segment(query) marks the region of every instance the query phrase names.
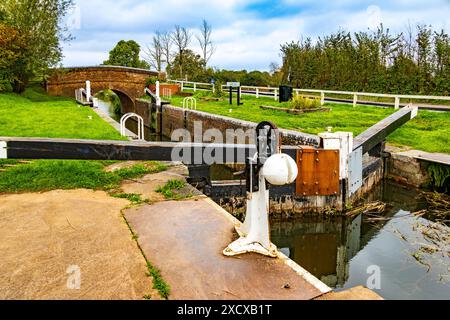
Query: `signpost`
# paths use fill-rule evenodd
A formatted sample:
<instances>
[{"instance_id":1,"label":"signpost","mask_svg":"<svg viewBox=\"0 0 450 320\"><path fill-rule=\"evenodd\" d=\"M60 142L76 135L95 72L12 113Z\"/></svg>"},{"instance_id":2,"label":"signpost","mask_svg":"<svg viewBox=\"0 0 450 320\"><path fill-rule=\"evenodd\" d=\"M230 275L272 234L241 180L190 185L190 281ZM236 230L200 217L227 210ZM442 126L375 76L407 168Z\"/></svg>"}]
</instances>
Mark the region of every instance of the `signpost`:
<instances>
[{"instance_id":1,"label":"signpost","mask_svg":"<svg viewBox=\"0 0 450 320\"><path fill-rule=\"evenodd\" d=\"M229 89L229 104L232 105L233 103L233 96L234 88L236 88L235 91L237 94L237 106L242 105L241 101L240 103L241 95L241 86L240 82L227 82L227 84L226 84Z\"/></svg>"}]
</instances>

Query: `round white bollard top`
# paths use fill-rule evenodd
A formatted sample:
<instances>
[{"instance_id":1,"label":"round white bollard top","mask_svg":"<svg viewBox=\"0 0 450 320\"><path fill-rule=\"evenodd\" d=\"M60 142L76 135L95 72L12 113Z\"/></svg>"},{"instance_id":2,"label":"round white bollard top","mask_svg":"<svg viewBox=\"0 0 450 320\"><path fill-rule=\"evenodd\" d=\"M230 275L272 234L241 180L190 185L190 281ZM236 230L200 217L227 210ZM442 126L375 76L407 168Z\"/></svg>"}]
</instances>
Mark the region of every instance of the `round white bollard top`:
<instances>
[{"instance_id":1,"label":"round white bollard top","mask_svg":"<svg viewBox=\"0 0 450 320\"><path fill-rule=\"evenodd\" d=\"M279 153L281 154L275 154L268 158L263 166L261 173L268 182L273 185L282 185L289 184L295 181L298 174L298 170L296 162L292 158L286 154Z\"/></svg>"}]
</instances>

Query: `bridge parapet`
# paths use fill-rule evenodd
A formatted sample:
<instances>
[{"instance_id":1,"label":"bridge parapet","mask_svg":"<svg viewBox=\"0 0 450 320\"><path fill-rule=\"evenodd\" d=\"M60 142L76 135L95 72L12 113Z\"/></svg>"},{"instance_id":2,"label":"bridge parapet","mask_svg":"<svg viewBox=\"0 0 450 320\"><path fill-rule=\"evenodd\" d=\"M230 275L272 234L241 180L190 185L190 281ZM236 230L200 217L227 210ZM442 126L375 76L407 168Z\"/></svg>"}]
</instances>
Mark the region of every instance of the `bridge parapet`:
<instances>
[{"instance_id":1,"label":"bridge parapet","mask_svg":"<svg viewBox=\"0 0 450 320\"><path fill-rule=\"evenodd\" d=\"M84 87L87 80L91 82L91 89L93 95L102 90L109 89L115 92L119 97L122 103L123 113L131 112L135 112L135 99L143 96L147 81L150 76L158 76L159 72L150 70L117 66L94 66L92 67L75 67L55 69L52 75L47 82L47 91L50 95L59 96L73 97L76 90Z\"/></svg>"}]
</instances>

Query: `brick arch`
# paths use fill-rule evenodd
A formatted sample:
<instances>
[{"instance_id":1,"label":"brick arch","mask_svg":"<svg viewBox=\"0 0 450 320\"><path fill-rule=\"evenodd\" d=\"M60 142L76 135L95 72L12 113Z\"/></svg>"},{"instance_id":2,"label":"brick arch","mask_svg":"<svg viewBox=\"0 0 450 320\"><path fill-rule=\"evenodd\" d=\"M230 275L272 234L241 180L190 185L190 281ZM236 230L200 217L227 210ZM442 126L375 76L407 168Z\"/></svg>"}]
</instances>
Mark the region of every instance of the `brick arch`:
<instances>
[{"instance_id":1,"label":"brick arch","mask_svg":"<svg viewBox=\"0 0 450 320\"><path fill-rule=\"evenodd\" d=\"M91 81L91 92L93 96L98 92L107 89L113 90L119 97L125 112L135 112L135 100L143 95L147 79L151 76L159 76L158 72L149 70L116 66L97 66L95 67L78 67L57 69L53 70L53 73L47 81L47 91L50 95L61 96L74 97L75 89L84 88L87 80Z\"/></svg>"},{"instance_id":2,"label":"brick arch","mask_svg":"<svg viewBox=\"0 0 450 320\"><path fill-rule=\"evenodd\" d=\"M121 104L121 113L124 114L131 112L136 112L136 108L135 105L134 100L131 99L127 94L120 91L116 89L110 89L119 97Z\"/></svg>"}]
</instances>

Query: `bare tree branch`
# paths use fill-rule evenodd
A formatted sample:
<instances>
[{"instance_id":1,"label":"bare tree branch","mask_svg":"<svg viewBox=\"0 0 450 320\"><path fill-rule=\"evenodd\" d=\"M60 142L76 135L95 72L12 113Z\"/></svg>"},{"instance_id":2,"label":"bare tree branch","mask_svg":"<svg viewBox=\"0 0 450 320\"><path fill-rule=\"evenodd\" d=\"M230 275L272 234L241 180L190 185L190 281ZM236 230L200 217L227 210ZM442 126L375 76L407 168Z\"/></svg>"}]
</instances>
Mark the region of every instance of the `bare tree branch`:
<instances>
[{"instance_id":1,"label":"bare tree branch","mask_svg":"<svg viewBox=\"0 0 450 320\"><path fill-rule=\"evenodd\" d=\"M216 48L215 47L212 41L212 28L205 19L204 19L200 28L200 35L197 35L196 37L198 41L202 51L202 56L205 62L205 67L214 53Z\"/></svg>"},{"instance_id":2,"label":"bare tree branch","mask_svg":"<svg viewBox=\"0 0 450 320\"><path fill-rule=\"evenodd\" d=\"M153 35L151 46L147 45L147 49L143 50L146 57L145 60L154 68L158 71L160 72L162 68L163 58L164 56L162 44L162 36L161 32L157 31L154 36Z\"/></svg>"},{"instance_id":3,"label":"bare tree branch","mask_svg":"<svg viewBox=\"0 0 450 320\"><path fill-rule=\"evenodd\" d=\"M175 28L171 35L172 40L174 45L176 46L180 59L180 76L184 75L183 74L183 52L189 45L191 41L192 35L187 29L178 25L175 25Z\"/></svg>"}]
</instances>

